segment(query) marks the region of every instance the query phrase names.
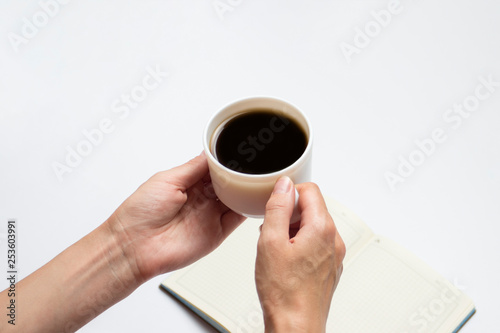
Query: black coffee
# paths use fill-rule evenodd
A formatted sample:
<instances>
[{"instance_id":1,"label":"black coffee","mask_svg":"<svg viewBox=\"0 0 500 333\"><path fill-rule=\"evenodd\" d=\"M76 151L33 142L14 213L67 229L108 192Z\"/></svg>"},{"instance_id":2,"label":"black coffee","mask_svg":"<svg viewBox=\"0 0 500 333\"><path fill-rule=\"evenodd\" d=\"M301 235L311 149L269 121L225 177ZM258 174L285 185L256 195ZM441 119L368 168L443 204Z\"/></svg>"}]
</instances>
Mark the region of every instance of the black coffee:
<instances>
[{"instance_id":1,"label":"black coffee","mask_svg":"<svg viewBox=\"0 0 500 333\"><path fill-rule=\"evenodd\" d=\"M303 153L307 145L307 137L305 132L295 120L285 115L266 109L253 109L236 116L228 121L223 127L216 139L215 148L215 155L219 162L230 169L247 174L265 174L281 170L293 164Z\"/></svg>"}]
</instances>

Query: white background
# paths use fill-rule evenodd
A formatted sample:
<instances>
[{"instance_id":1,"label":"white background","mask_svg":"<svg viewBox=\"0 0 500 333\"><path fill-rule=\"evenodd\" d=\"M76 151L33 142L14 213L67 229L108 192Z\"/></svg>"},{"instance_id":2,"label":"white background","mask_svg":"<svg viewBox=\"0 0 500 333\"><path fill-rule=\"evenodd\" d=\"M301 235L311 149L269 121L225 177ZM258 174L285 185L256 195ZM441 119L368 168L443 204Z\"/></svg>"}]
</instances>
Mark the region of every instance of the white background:
<instances>
[{"instance_id":1,"label":"white background","mask_svg":"<svg viewBox=\"0 0 500 333\"><path fill-rule=\"evenodd\" d=\"M459 1L401 0L399 13L363 47L348 60L340 48L343 42L353 45L357 28L362 29L374 19L370 12L386 9L389 1L232 1L231 10L219 15L212 1L72 1L62 6L34 34L19 44L10 42L14 33L23 38L23 26L42 10L37 1L3 0L0 4L0 196L1 241L5 244L6 220L17 218L20 277L25 277L103 222L117 206L153 173L179 165L202 151L201 132L210 115L230 102L247 96L270 95L290 101L310 116L315 133L314 178L324 192L353 210L376 232L401 243L466 292L475 302L478 312L461 332L493 332L497 326L499 289L500 141L500 86L455 128L443 119L448 109L474 95L480 76L500 82L500 5L494 1ZM81 332L205 332L210 328L158 289L162 276L150 281L82 329ZM59 180L52 166L54 162L65 163L67 145L74 149L85 138L81 131L95 129L103 118L109 118L115 127L82 162ZM407 159L418 148L414 141L428 139L435 128L442 128L447 138L392 191L385 178L386 172L398 173L399 155ZM111 105L141 83L150 66L170 74L123 120ZM8 284L1 278L1 290Z\"/></svg>"}]
</instances>

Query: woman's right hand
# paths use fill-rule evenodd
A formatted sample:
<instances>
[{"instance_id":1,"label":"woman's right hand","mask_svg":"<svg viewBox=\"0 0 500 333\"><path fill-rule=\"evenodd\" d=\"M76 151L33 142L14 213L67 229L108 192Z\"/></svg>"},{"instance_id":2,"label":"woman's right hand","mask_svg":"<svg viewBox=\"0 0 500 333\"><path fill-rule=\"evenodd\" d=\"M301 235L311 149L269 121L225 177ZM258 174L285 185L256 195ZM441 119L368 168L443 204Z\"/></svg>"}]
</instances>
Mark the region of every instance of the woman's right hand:
<instances>
[{"instance_id":1,"label":"woman's right hand","mask_svg":"<svg viewBox=\"0 0 500 333\"><path fill-rule=\"evenodd\" d=\"M332 297L341 275L343 267L342 262L346 251L345 246L328 211L318 186L312 182L296 185L300 195L298 205L301 212L301 220L298 230L291 230L290 221L294 206L294 185L288 177L282 177L276 183L272 194L267 204L264 222L261 228L261 234L258 242L255 277L259 298L263 309L266 332L324 332Z\"/></svg>"}]
</instances>

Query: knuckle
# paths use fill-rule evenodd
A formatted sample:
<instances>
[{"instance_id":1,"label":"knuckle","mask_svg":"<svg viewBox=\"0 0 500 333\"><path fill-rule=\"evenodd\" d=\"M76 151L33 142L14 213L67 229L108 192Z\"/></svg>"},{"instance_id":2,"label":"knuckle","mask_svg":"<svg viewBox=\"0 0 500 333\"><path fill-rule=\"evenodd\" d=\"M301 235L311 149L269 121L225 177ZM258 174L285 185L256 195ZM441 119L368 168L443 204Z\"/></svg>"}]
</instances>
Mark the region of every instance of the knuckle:
<instances>
[{"instance_id":1,"label":"knuckle","mask_svg":"<svg viewBox=\"0 0 500 333\"><path fill-rule=\"evenodd\" d=\"M337 233L337 230L333 220L331 216L328 212L322 212L318 217L323 223L319 224L321 227L320 231L324 236L324 237L329 239L333 242Z\"/></svg>"},{"instance_id":2,"label":"knuckle","mask_svg":"<svg viewBox=\"0 0 500 333\"><path fill-rule=\"evenodd\" d=\"M316 190L318 190L319 192L320 189L318 184L313 182L309 182L307 183L309 188Z\"/></svg>"},{"instance_id":3,"label":"knuckle","mask_svg":"<svg viewBox=\"0 0 500 333\"><path fill-rule=\"evenodd\" d=\"M305 190L309 190L318 191L320 190L318 185L316 183L312 182L306 182L308 183L303 183L302 186Z\"/></svg>"},{"instance_id":4,"label":"knuckle","mask_svg":"<svg viewBox=\"0 0 500 333\"><path fill-rule=\"evenodd\" d=\"M273 237L263 237L259 244L258 244L261 249L265 249L269 250L273 246L274 242L272 238Z\"/></svg>"},{"instance_id":5,"label":"knuckle","mask_svg":"<svg viewBox=\"0 0 500 333\"><path fill-rule=\"evenodd\" d=\"M337 259L338 257L339 262L342 262L345 257L346 253L346 247L344 242L342 238L341 238L339 234L338 237L336 239L335 246L335 250L337 254Z\"/></svg>"},{"instance_id":6,"label":"knuckle","mask_svg":"<svg viewBox=\"0 0 500 333\"><path fill-rule=\"evenodd\" d=\"M282 200L285 198L281 198L276 196L274 197L272 197L266 204L266 212L281 211L287 208L287 204L285 200Z\"/></svg>"},{"instance_id":7,"label":"knuckle","mask_svg":"<svg viewBox=\"0 0 500 333\"><path fill-rule=\"evenodd\" d=\"M258 255L263 256L271 256L273 257L276 251L277 238L271 235L264 235L259 238L259 239L257 243L257 251Z\"/></svg>"}]
</instances>

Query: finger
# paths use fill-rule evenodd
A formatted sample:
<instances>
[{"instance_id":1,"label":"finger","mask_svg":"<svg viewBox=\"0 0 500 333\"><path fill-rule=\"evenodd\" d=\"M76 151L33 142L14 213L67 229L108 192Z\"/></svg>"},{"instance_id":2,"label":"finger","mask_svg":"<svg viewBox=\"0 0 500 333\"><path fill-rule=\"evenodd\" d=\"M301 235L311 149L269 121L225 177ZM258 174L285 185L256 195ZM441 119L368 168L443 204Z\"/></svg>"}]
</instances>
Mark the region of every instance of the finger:
<instances>
[{"instance_id":1,"label":"finger","mask_svg":"<svg viewBox=\"0 0 500 333\"><path fill-rule=\"evenodd\" d=\"M182 165L178 166L167 171L165 171L165 176L168 176L168 181L173 184L179 187L183 191L187 189L195 184L201 179L208 174L208 166L205 154L201 154Z\"/></svg>"},{"instance_id":2,"label":"finger","mask_svg":"<svg viewBox=\"0 0 500 333\"><path fill-rule=\"evenodd\" d=\"M302 215L301 224L301 228L318 223L322 223L326 220L323 217L329 214L327 207L321 192L319 188L316 184L312 183L297 184L297 189L299 193L299 200L298 204L301 211L301 217Z\"/></svg>"},{"instance_id":3,"label":"finger","mask_svg":"<svg viewBox=\"0 0 500 333\"><path fill-rule=\"evenodd\" d=\"M290 219L293 213L295 193L293 183L288 177L280 177L276 183L272 193L266 205L265 217L263 224L262 232L271 234L277 237L280 237L287 240L289 239L289 233Z\"/></svg>"}]
</instances>

